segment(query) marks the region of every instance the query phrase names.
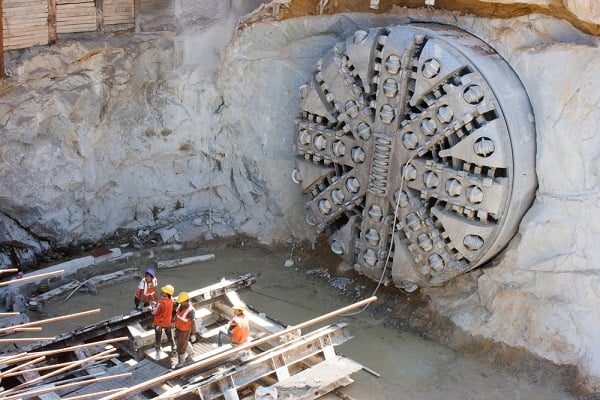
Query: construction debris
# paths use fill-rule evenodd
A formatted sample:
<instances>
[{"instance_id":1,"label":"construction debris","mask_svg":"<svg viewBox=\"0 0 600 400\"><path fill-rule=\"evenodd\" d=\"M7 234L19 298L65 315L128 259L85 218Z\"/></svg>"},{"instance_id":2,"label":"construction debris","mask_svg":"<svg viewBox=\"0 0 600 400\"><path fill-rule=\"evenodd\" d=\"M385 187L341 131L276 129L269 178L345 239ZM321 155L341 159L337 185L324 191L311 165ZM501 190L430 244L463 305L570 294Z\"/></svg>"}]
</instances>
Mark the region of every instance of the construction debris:
<instances>
[{"instance_id":1,"label":"construction debris","mask_svg":"<svg viewBox=\"0 0 600 400\"><path fill-rule=\"evenodd\" d=\"M215 254L206 254L208 255L203 255L190 257L171 260L161 261L157 261L156 264L157 269L161 269L174 268L174 267L186 265L199 262L202 262L215 260Z\"/></svg>"},{"instance_id":2,"label":"construction debris","mask_svg":"<svg viewBox=\"0 0 600 400\"><path fill-rule=\"evenodd\" d=\"M288 6L291 0L273 0L268 3L263 3L257 8L253 11L241 17L238 22L237 29L241 29L248 26L260 21L270 21L277 20L279 17L280 10L282 6Z\"/></svg>"}]
</instances>

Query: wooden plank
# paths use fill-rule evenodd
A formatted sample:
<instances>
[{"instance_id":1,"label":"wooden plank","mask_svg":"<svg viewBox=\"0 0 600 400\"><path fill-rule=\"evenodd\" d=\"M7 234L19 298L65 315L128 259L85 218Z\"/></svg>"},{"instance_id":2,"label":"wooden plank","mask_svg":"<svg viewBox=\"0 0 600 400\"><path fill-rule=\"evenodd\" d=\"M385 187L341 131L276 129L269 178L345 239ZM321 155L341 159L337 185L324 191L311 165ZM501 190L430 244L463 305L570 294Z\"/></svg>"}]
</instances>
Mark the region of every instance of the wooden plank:
<instances>
[{"instance_id":1,"label":"wooden plank","mask_svg":"<svg viewBox=\"0 0 600 400\"><path fill-rule=\"evenodd\" d=\"M12 50L25 48L40 45L44 45L48 44L47 39L46 37L44 40L40 39L39 41L34 40L28 41L23 41L18 43L12 44L6 44L5 42L5 47L4 45L5 50Z\"/></svg>"},{"instance_id":2,"label":"wooden plank","mask_svg":"<svg viewBox=\"0 0 600 400\"><path fill-rule=\"evenodd\" d=\"M121 24L125 25L133 25L134 22L132 18L109 18L107 21L105 18L105 25L117 25Z\"/></svg>"},{"instance_id":3,"label":"wooden plank","mask_svg":"<svg viewBox=\"0 0 600 400\"><path fill-rule=\"evenodd\" d=\"M101 33L104 32L104 19L103 6L104 0L96 0L95 2L96 24L96 31Z\"/></svg>"},{"instance_id":4,"label":"wooden plank","mask_svg":"<svg viewBox=\"0 0 600 400\"><path fill-rule=\"evenodd\" d=\"M72 5L59 5L57 9L58 13L56 14L59 16L68 13L75 15L95 15L96 11L93 4L87 4L84 6L76 7L72 7Z\"/></svg>"},{"instance_id":5,"label":"wooden plank","mask_svg":"<svg viewBox=\"0 0 600 400\"><path fill-rule=\"evenodd\" d=\"M43 44L48 44L43 42L44 38L39 38L37 39L30 39L26 40L22 39L18 41L10 42L6 42L5 40L5 47L8 49L12 49L23 48L29 46Z\"/></svg>"},{"instance_id":6,"label":"wooden plank","mask_svg":"<svg viewBox=\"0 0 600 400\"><path fill-rule=\"evenodd\" d=\"M10 37L14 36L18 36L24 33L27 34L38 33L42 33L47 35L47 28L46 24L34 26L19 26L21 25L5 27L4 34Z\"/></svg>"},{"instance_id":7,"label":"wooden plank","mask_svg":"<svg viewBox=\"0 0 600 400\"><path fill-rule=\"evenodd\" d=\"M12 6L16 5L17 7L21 4L33 3L42 4L46 3L48 1L42 0L3 0L3 6L7 5Z\"/></svg>"},{"instance_id":8,"label":"wooden plank","mask_svg":"<svg viewBox=\"0 0 600 400\"><path fill-rule=\"evenodd\" d=\"M151 13L156 10L163 10L165 9L174 10L175 6L174 1L171 0L163 1L150 2L146 0L142 0L141 5L143 11Z\"/></svg>"},{"instance_id":9,"label":"wooden plank","mask_svg":"<svg viewBox=\"0 0 600 400\"><path fill-rule=\"evenodd\" d=\"M133 7L134 1L132 0L105 0L104 2L104 6L105 8L110 7Z\"/></svg>"},{"instance_id":10,"label":"wooden plank","mask_svg":"<svg viewBox=\"0 0 600 400\"><path fill-rule=\"evenodd\" d=\"M42 278L50 276L57 275L64 273L64 270L57 270L59 271L55 271L46 273L38 274L30 276L26 276L17 280L12 281L0 282L0 286L16 285L20 285L24 282L27 281L38 280Z\"/></svg>"},{"instance_id":11,"label":"wooden plank","mask_svg":"<svg viewBox=\"0 0 600 400\"><path fill-rule=\"evenodd\" d=\"M95 21L94 23L87 25L79 25L62 27L58 26L58 33L64 34L65 33L91 32L96 30L96 26Z\"/></svg>"},{"instance_id":12,"label":"wooden plank","mask_svg":"<svg viewBox=\"0 0 600 400\"><path fill-rule=\"evenodd\" d=\"M44 38L40 38L34 39L36 38L32 39L26 39L28 40L22 39L15 41L5 42L5 47L8 49L24 48L25 47L35 45L46 44L48 43L44 43Z\"/></svg>"},{"instance_id":13,"label":"wooden plank","mask_svg":"<svg viewBox=\"0 0 600 400\"><path fill-rule=\"evenodd\" d=\"M68 4L58 5L57 8L59 10L67 10L74 11L80 13L91 10L95 13L95 8L94 3L83 3L79 4Z\"/></svg>"},{"instance_id":14,"label":"wooden plank","mask_svg":"<svg viewBox=\"0 0 600 400\"><path fill-rule=\"evenodd\" d=\"M94 3L93 1L87 0L57 0L57 4L61 5L72 4L77 4Z\"/></svg>"},{"instance_id":15,"label":"wooden plank","mask_svg":"<svg viewBox=\"0 0 600 400\"><path fill-rule=\"evenodd\" d=\"M47 26L45 25L29 26L8 27L3 30L5 36L9 37L20 36L24 34L40 34L47 35Z\"/></svg>"},{"instance_id":16,"label":"wooden plank","mask_svg":"<svg viewBox=\"0 0 600 400\"><path fill-rule=\"evenodd\" d=\"M28 35L40 35L46 37L48 32L46 25L40 25L36 26L23 26L18 28L10 27L8 29L4 29L3 32L5 39L19 36Z\"/></svg>"},{"instance_id":17,"label":"wooden plank","mask_svg":"<svg viewBox=\"0 0 600 400\"><path fill-rule=\"evenodd\" d=\"M40 18L30 18L26 19L22 18L5 18L6 26L37 26L35 25L42 26L46 26L47 22L47 14Z\"/></svg>"},{"instance_id":18,"label":"wooden plank","mask_svg":"<svg viewBox=\"0 0 600 400\"><path fill-rule=\"evenodd\" d=\"M4 78L5 76L4 61L4 38L3 31L4 33L3 24L4 17L3 12L3 0L0 0L0 78Z\"/></svg>"},{"instance_id":19,"label":"wooden plank","mask_svg":"<svg viewBox=\"0 0 600 400\"><path fill-rule=\"evenodd\" d=\"M7 15L17 14L21 10L25 9L42 10L46 10L47 8L47 3L42 4L38 3L30 3L32 4L27 3L27 4L20 5L18 4L14 4L8 7L5 6L4 9Z\"/></svg>"},{"instance_id":20,"label":"wooden plank","mask_svg":"<svg viewBox=\"0 0 600 400\"><path fill-rule=\"evenodd\" d=\"M7 11L11 11L16 9L31 8L47 8L47 2L32 1L28 1L28 2L10 4L3 6Z\"/></svg>"},{"instance_id":21,"label":"wooden plank","mask_svg":"<svg viewBox=\"0 0 600 400\"><path fill-rule=\"evenodd\" d=\"M26 7L8 9L5 14L5 18L15 18L21 16L28 16L31 18L40 17L46 17L47 11L48 13L47 7L30 6Z\"/></svg>"},{"instance_id":22,"label":"wooden plank","mask_svg":"<svg viewBox=\"0 0 600 400\"><path fill-rule=\"evenodd\" d=\"M25 10L22 12L16 13L12 14L12 13L5 16L5 19L10 22L22 21L25 22L33 20L45 20L47 17L47 10Z\"/></svg>"},{"instance_id":23,"label":"wooden plank","mask_svg":"<svg viewBox=\"0 0 600 400\"><path fill-rule=\"evenodd\" d=\"M66 13L68 14L59 14L57 21L60 25L67 25L75 23L95 23L95 14L89 15L81 15Z\"/></svg>"},{"instance_id":24,"label":"wooden plank","mask_svg":"<svg viewBox=\"0 0 600 400\"><path fill-rule=\"evenodd\" d=\"M140 19L141 15L140 16L141 8L141 0L134 0L134 31L137 33L141 31L141 23Z\"/></svg>"},{"instance_id":25,"label":"wooden plank","mask_svg":"<svg viewBox=\"0 0 600 400\"><path fill-rule=\"evenodd\" d=\"M348 375L361 370L362 366L354 361L349 359L339 356L336 360L325 361L279 382L271 386L276 388L278 393L288 398L292 398L296 400L310 400L318 398L339 387L344 386L352 382ZM302 386L297 383L302 381Z\"/></svg>"},{"instance_id":26,"label":"wooden plank","mask_svg":"<svg viewBox=\"0 0 600 400\"><path fill-rule=\"evenodd\" d=\"M4 37L4 44L6 48L12 48L10 49L19 48L23 48L31 46L48 44L47 34L41 34L36 35L24 35L7 38L8 37Z\"/></svg>"},{"instance_id":27,"label":"wooden plank","mask_svg":"<svg viewBox=\"0 0 600 400\"><path fill-rule=\"evenodd\" d=\"M113 8L104 9L104 16L119 17L124 17L133 19L133 7L120 7L116 8L117 7Z\"/></svg>"},{"instance_id":28,"label":"wooden plank","mask_svg":"<svg viewBox=\"0 0 600 400\"><path fill-rule=\"evenodd\" d=\"M57 5L56 0L48 0L48 41L50 45L56 43L57 37Z\"/></svg>"}]
</instances>

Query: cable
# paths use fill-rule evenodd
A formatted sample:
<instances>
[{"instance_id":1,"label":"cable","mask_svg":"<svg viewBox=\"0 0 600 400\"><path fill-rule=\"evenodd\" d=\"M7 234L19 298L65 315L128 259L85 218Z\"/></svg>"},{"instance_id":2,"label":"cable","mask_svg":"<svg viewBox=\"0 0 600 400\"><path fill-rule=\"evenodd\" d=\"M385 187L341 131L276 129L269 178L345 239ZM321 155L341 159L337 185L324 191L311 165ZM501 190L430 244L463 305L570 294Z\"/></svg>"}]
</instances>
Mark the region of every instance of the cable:
<instances>
[{"instance_id":1,"label":"cable","mask_svg":"<svg viewBox=\"0 0 600 400\"><path fill-rule=\"evenodd\" d=\"M214 137L208 143L209 172L208 181L209 210L208 221L209 231L208 233L211 239L213 238L213 233L212 224L213 220L212 213L213 212L212 197L213 188L212 187L214 161L213 158L215 157L214 154L213 141L215 141L217 135L211 135Z\"/></svg>"},{"instance_id":2,"label":"cable","mask_svg":"<svg viewBox=\"0 0 600 400\"><path fill-rule=\"evenodd\" d=\"M415 158L418 153L408 159L404 165L401 170L401 176L398 199L397 197L394 213L394 217L392 225L391 239L389 245L385 263L379 280L377 285L373 292L372 296L375 296L381 285L382 285L389 262L391 255L393 244L393 238L395 231L398 216L398 212L402 189L405 178L403 171L414 158ZM371 303L368 303L363 307L352 313L342 315L343 317L354 316L359 314L367 309Z\"/></svg>"}]
</instances>

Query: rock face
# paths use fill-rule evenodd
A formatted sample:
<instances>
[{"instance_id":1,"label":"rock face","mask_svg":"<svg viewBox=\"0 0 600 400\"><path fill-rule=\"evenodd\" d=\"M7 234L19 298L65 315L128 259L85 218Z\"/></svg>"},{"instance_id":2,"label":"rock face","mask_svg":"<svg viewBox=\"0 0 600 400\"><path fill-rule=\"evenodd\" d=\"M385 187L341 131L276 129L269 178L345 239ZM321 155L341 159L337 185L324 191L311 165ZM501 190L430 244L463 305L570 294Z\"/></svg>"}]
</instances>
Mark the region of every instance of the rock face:
<instances>
[{"instance_id":1,"label":"rock face","mask_svg":"<svg viewBox=\"0 0 600 400\"><path fill-rule=\"evenodd\" d=\"M597 133L600 71L597 67L599 38L581 32L568 23L539 13L505 20L456 15L442 10L397 9L394 15L355 14L298 18L275 23L253 25L232 35L238 18L261 2L240 2L234 7L215 1L179 2L178 31L138 35L77 36L74 40L60 39L57 45L5 54L10 77L3 82L0 100L0 242L13 244L22 259L51 246L61 246L99 239L121 229L157 229L171 240L188 241L237 233L249 234L267 243L277 240L315 239L313 228L304 223L304 200L292 181L294 116L301 109L298 88L308 80L318 59L338 42L356 30L420 20L450 24L466 30L491 45L513 67L526 89L535 114L537 141L536 173L539 185L535 201L507 249L489 267L464 276L443 287L426 289L434 307L467 331L513 346L520 346L555 363L577 366L582 387L591 392L600 391L600 297L597 262L600 257L600 179L600 137ZM598 23L596 1L564 1L580 20ZM196 19L190 10L219 10ZM10 265L10 252L5 251L0 264Z\"/></svg>"}]
</instances>

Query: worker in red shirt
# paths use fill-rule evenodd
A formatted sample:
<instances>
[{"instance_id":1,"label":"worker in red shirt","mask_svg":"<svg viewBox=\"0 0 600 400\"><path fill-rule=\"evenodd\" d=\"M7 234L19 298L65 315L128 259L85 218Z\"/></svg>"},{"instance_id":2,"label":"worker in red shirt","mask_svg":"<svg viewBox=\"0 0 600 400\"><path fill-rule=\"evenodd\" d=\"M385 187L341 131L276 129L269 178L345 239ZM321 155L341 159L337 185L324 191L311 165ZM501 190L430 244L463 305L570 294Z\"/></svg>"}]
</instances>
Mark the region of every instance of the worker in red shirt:
<instances>
[{"instance_id":1,"label":"worker in red shirt","mask_svg":"<svg viewBox=\"0 0 600 400\"><path fill-rule=\"evenodd\" d=\"M175 323L175 336L177 347L178 362L173 368L179 368L183 366L187 356L186 351L188 348L188 342L193 337L195 340L195 334L196 330L195 323L195 310L190 301L189 300L189 294L186 292L181 292L177 297L177 301L178 305L176 310Z\"/></svg>"},{"instance_id":2,"label":"worker in red shirt","mask_svg":"<svg viewBox=\"0 0 600 400\"><path fill-rule=\"evenodd\" d=\"M157 283L158 285L156 275L153 269L147 269L144 276L139 283L136 289L134 300L135 308L140 309L143 307L148 307L151 301L155 301L155 298Z\"/></svg>"},{"instance_id":3,"label":"worker in red shirt","mask_svg":"<svg viewBox=\"0 0 600 400\"><path fill-rule=\"evenodd\" d=\"M241 344L247 341L249 334L249 323L248 319L244 313L245 309L244 305L233 306L232 309L235 315L229 323L226 331L219 331L217 341L218 347L222 346L222 336L224 335L230 337L232 344L237 345Z\"/></svg>"},{"instance_id":4,"label":"worker in red shirt","mask_svg":"<svg viewBox=\"0 0 600 400\"><path fill-rule=\"evenodd\" d=\"M172 297L174 293L174 287L171 285L166 285L161 288L161 297L151 311L154 316L153 322L155 331L155 343L156 357L158 360L160 356L162 333L164 331L171 347L171 355L174 355L176 348L171 329L173 314L174 303Z\"/></svg>"}]
</instances>

